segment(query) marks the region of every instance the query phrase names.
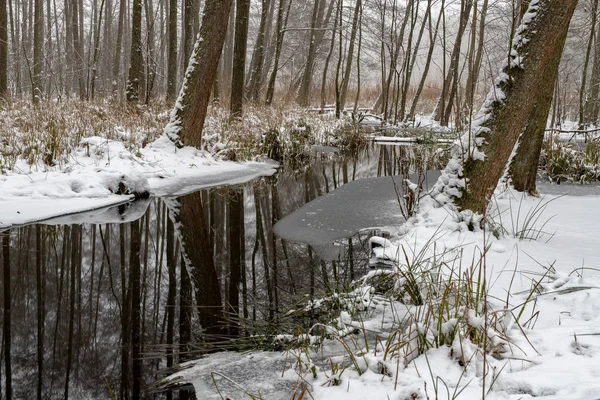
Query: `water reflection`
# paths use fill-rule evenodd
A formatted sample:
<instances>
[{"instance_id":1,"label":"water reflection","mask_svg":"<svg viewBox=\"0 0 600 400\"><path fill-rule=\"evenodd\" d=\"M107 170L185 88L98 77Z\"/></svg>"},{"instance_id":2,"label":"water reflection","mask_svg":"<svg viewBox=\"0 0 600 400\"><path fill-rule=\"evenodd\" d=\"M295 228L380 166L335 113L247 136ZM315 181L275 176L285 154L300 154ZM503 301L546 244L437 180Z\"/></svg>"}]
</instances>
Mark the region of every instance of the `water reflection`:
<instances>
[{"instance_id":1,"label":"water reflection","mask_svg":"<svg viewBox=\"0 0 600 400\"><path fill-rule=\"evenodd\" d=\"M303 170L282 170L276 175L244 186L204 190L175 199L153 199L126 207L46 222L53 225L31 225L1 233L3 276L1 288L3 294L1 388L5 398L105 398L134 399L150 397L187 399L194 395L185 388L179 391L155 392L154 382L181 362L225 346L240 348L248 344L254 333L269 333L288 324L281 313L305 297L341 288L366 269L366 237L355 237L346 241L344 255L333 261L323 261L317 257L310 246L285 242L272 233L274 223L307 202L352 180L365 177L404 173L422 159L412 148L373 146L354 159L331 154L320 154ZM293 324L311 324L310 318ZM249 338L231 343L230 338Z\"/></svg>"}]
</instances>

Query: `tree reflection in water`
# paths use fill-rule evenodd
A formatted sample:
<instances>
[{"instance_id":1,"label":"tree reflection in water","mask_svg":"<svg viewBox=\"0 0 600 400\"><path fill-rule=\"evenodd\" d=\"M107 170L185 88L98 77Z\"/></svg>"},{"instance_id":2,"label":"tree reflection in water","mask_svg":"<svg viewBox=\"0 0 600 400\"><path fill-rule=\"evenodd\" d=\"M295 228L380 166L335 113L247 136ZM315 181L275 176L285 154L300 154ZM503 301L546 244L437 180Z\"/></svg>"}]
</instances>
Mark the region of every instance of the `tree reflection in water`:
<instances>
[{"instance_id":1,"label":"tree reflection in water","mask_svg":"<svg viewBox=\"0 0 600 400\"><path fill-rule=\"evenodd\" d=\"M319 259L309 246L286 242L275 236L272 227L276 221L318 196L331 191L344 182L366 177L401 173L411 158L407 148L373 146L357 158L346 159L329 155L318 156L310 165L298 170L282 170L274 177L258 180L247 185L199 191L176 199L152 199L145 210L138 205L95 214L94 223L45 225L24 226L2 233L3 284L2 390L6 397L31 398L37 390L44 399L73 398L146 398L156 387L152 384L182 362L222 348L241 348L255 345L252 338L255 333L273 333L276 329L306 329L312 320L290 320L284 312L307 296L313 297L332 290L340 290L366 270L366 237L347 239L343 258L326 262ZM183 399L194 397L187 387L179 391L155 393L159 398Z\"/></svg>"}]
</instances>

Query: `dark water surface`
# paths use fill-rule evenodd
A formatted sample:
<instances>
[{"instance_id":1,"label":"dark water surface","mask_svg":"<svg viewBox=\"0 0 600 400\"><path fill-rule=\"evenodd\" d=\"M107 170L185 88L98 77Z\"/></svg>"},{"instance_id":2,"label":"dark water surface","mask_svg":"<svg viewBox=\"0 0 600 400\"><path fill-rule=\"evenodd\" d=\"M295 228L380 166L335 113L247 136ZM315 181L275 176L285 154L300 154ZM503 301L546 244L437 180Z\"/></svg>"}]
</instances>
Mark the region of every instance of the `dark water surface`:
<instances>
[{"instance_id":1,"label":"dark water surface","mask_svg":"<svg viewBox=\"0 0 600 400\"><path fill-rule=\"evenodd\" d=\"M433 170L437 165L426 154L410 147L373 145L353 158L329 152L316 154L307 166L295 169L284 167L273 177L260 179L245 185L202 190L179 198L153 199L17 228L1 233L2 286L3 310L2 316L1 383L2 398L10 391L13 398L34 398L39 391L43 399L82 398L193 398L193 393L186 391L159 391L156 382L179 363L225 345L232 346L227 340L286 328L282 313L303 298L342 288L367 268L367 233L338 241L345 249L337 259L325 261L317 256L310 245L284 241L273 233L273 225L280 219L312 200L348 182L362 178L396 175L412 172L417 164ZM248 339L235 341L236 349L256 344Z\"/></svg>"}]
</instances>

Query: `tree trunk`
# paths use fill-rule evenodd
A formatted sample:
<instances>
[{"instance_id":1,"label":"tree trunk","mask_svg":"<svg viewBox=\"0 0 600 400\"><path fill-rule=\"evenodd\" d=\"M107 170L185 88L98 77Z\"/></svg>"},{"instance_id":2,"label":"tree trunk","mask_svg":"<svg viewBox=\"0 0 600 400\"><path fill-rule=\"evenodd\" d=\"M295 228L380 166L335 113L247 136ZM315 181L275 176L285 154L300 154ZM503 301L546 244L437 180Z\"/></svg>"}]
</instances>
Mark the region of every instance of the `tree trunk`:
<instances>
[{"instance_id":1,"label":"tree trunk","mask_svg":"<svg viewBox=\"0 0 600 400\"><path fill-rule=\"evenodd\" d=\"M512 176L522 176L520 165L530 166L530 162L519 163L519 154L539 157L539 149L536 136L544 130L559 64L568 28L577 0L543 0L529 7L520 29L520 40L513 42L511 54L511 65L504 67L502 76L489 94L471 131L467 132L463 139L464 145L455 147L453 157L442 174L432 193L440 202L452 197L459 209L470 210L484 215L489 201L504 171L515 146L520 143L519 149L511 166ZM522 181L531 184L526 178ZM505 94L497 97L499 93Z\"/></svg>"},{"instance_id":2,"label":"tree trunk","mask_svg":"<svg viewBox=\"0 0 600 400\"><path fill-rule=\"evenodd\" d=\"M291 7L293 0L288 0L287 9L284 16L284 10L285 0L280 0L277 17L277 26L276 24L277 35L275 53L273 69L270 75L267 91L266 100L266 105L271 105L273 100L274 93L277 74L279 69L279 63L284 36Z\"/></svg>"},{"instance_id":3,"label":"tree trunk","mask_svg":"<svg viewBox=\"0 0 600 400\"><path fill-rule=\"evenodd\" d=\"M259 94L262 83L262 78L263 72L262 72L264 60L265 34L267 23L268 12L270 7L270 3L275 0L262 0L261 18L255 47L250 69L250 78L248 88L248 97L250 101L257 102L259 98Z\"/></svg>"},{"instance_id":4,"label":"tree trunk","mask_svg":"<svg viewBox=\"0 0 600 400\"><path fill-rule=\"evenodd\" d=\"M128 74L128 78L126 90L126 99L130 102L138 102L140 98L140 86L142 71L142 63L143 59L142 54L142 39L141 35L142 25L142 7L141 0L133 0L132 20L131 24L132 28L131 33L131 43L130 64Z\"/></svg>"},{"instance_id":5,"label":"tree trunk","mask_svg":"<svg viewBox=\"0 0 600 400\"><path fill-rule=\"evenodd\" d=\"M32 97L33 103L37 103L42 95L43 89L42 76L43 56L42 52L43 40L43 26L44 21L43 12L43 5L42 0L34 0L34 43L33 50L34 48L33 61L33 74Z\"/></svg>"},{"instance_id":6,"label":"tree trunk","mask_svg":"<svg viewBox=\"0 0 600 400\"><path fill-rule=\"evenodd\" d=\"M586 120L595 124L597 121L600 108L600 100L599 96L600 92L600 29L596 29L596 34L594 50L594 58L591 77L590 80L589 92L586 101Z\"/></svg>"},{"instance_id":7,"label":"tree trunk","mask_svg":"<svg viewBox=\"0 0 600 400\"><path fill-rule=\"evenodd\" d=\"M188 145L200 148L202 141L202 132L206 115L212 87L215 79L218 65L224 43L232 0L206 0L200 31L200 36L197 42L182 85L186 89L181 92L165 131L169 138L179 145Z\"/></svg>"},{"instance_id":8,"label":"tree trunk","mask_svg":"<svg viewBox=\"0 0 600 400\"><path fill-rule=\"evenodd\" d=\"M0 0L0 99L5 99L8 94L8 83L7 79L8 57L8 37L7 4L7 0Z\"/></svg>"},{"instance_id":9,"label":"tree trunk","mask_svg":"<svg viewBox=\"0 0 600 400\"><path fill-rule=\"evenodd\" d=\"M445 0L442 0L439 13L434 31L432 33L432 19L431 14L428 21L429 25L428 27L429 33L429 47L426 60L424 66L423 73L412 102L410 110L406 119L410 120L414 119L418 102L423 89L425 85L425 83L431 64L433 52L435 47L435 43L438 33L439 27L442 17L445 4Z\"/></svg>"},{"instance_id":10,"label":"tree trunk","mask_svg":"<svg viewBox=\"0 0 600 400\"><path fill-rule=\"evenodd\" d=\"M74 67L78 88L79 98L82 101L86 99L86 89L83 74L84 69L83 46L83 39L81 35L79 12L79 4L78 0L73 0L71 4L72 29L73 41L73 48L75 64Z\"/></svg>"},{"instance_id":11,"label":"tree trunk","mask_svg":"<svg viewBox=\"0 0 600 400\"><path fill-rule=\"evenodd\" d=\"M316 29L320 28L320 22L324 12L325 0L315 0L313 10L309 35L309 48L305 68L301 80L300 88L298 92L297 99L298 104L303 107L307 106L309 104L310 96L310 90L311 86L317 47L315 38L316 34Z\"/></svg>"},{"instance_id":12,"label":"tree trunk","mask_svg":"<svg viewBox=\"0 0 600 400\"><path fill-rule=\"evenodd\" d=\"M598 0L594 0L592 4L591 15L591 27L587 45L583 67L580 91L579 96L579 123L580 129L584 128L584 125L589 122L586 117L585 109L586 101L586 87L590 57L595 35L597 18Z\"/></svg>"},{"instance_id":13,"label":"tree trunk","mask_svg":"<svg viewBox=\"0 0 600 400\"><path fill-rule=\"evenodd\" d=\"M340 20L340 16L338 15L341 11L341 7L336 7L336 12L330 45L323 70L321 82L321 109L324 109L326 105L326 90L327 78L329 67L330 62L335 48L336 39L336 35L338 28L338 23Z\"/></svg>"},{"instance_id":14,"label":"tree trunk","mask_svg":"<svg viewBox=\"0 0 600 400\"><path fill-rule=\"evenodd\" d=\"M447 126L448 124L458 87L459 73L458 75L462 38L469 20L470 12L473 4L473 0L463 0L461 3L461 11L458 34L457 35L454 46L447 78L446 77L450 90L447 100L448 101L441 99L442 108L439 120L442 126Z\"/></svg>"},{"instance_id":15,"label":"tree trunk","mask_svg":"<svg viewBox=\"0 0 600 400\"><path fill-rule=\"evenodd\" d=\"M172 102L176 97L177 65L177 0L169 0L168 5L168 30L167 28L168 35L167 48L168 46L167 55L167 96L166 98L167 102Z\"/></svg>"},{"instance_id":16,"label":"tree trunk","mask_svg":"<svg viewBox=\"0 0 600 400\"><path fill-rule=\"evenodd\" d=\"M119 12L116 44L115 48L115 52L113 64L113 68L112 72L113 78L112 85L113 95L115 95L118 91L119 86L118 83L120 79L119 74L120 74L121 56L122 49L123 45L124 25L125 16L126 12L126 8L127 0L120 0L119 5Z\"/></svg>"},{"instance_id":17,"label":"tree trunk","mask_svg":"<svg viewBox=\"0 0 600 400\"><path fill-rule=\"evenodd\" d=\"M230 106L231 118L240 118L243 112L245 71L248 27L249 20L250 0L236 0L236 11L234 41L235 39L234 47L231 86Z\"/></svg>"},{"instance_id":18,"label":"tree trunk","mask_svg":"<svg viewBox=\"0 0 600 400\"><path fill-rule=\"evenodd\" d=\"M345 106L352 66L353 56L355 43L358 27L358 23L360 12L361 12L362 2L361 0L357 0L355 6L349 44L348 49L348 53L346 59L346 63L340 96L340 108L343 110Z\"/></svg>"},{"instance_id":19,"label":"tree trunk","mask_svg":"<svg viewBox=\"0 0 600 400\"><path fill-rule=\"evenodd\" d=\"M474 96L477 86L484 48L484 36L488 4L488 0L484 0L481 10L479 29L479 35L475 59L467 79L465 101L465 108L469 108L469 113L471 113L473 106Z\"/></svg>"}]
</instances>

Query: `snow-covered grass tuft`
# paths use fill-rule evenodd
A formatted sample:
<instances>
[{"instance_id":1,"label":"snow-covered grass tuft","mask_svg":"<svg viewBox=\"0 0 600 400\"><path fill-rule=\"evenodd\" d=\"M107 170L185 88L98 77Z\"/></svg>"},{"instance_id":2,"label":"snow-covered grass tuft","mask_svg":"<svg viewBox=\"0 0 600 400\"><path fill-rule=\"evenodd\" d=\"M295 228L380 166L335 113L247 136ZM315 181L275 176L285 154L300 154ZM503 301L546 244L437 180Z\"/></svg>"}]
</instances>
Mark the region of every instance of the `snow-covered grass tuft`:
<instances>
[{"instance_id":1,"label":"snow-covered grass tuft","mask_svg":"<svg viewBox=\"0 0 600 400\"><path fill-rule=\"evenodd\" d=\"M332 114L321 114L294 107L289 107L280 109L272 107L247 107L244 113L244 118L240 121L230 120L228 111L219 107L214 107L207 118L203 135L205 150L213 154L218 158L232 160L248 160L267 156L278 161L297 161L307 156L310 152L313 145L337 146L343 149L353 150L361 144L362 133L358 127L358 123L354 123L349 118L339 119Z\"/></svg>"},{"instance_id":2,"label":"snow-covered grass tuft","mask_svg":"<svg viewBox=\"0 0 600 400\"><path fill-rule=\"evenodd\" d=\"M586 143L574 143L561 141L557 136L549 136L544 143L540 160L540 166L543 172L550 181L555 182L575 182L585 184L595 182L600 180L600 139L596 138L591 139Z\"/></svg>"},{"instance_id":3,"label":"snow-covered grass tuft","mask_svg":"<svg viewBox=\"0 0 600 400\"><path fill-rule=\"evenodd\" d=\"M83 139L90 137L101 137L107 141L121 142L126 149L135 155L146 144L156 139L162 132L162 128L166 122L167 115L157 110L143 106L130 107L116 102L82 102L66 100L61 102L51 101L35 106L26 102L13 103L7 108L0 110L0 173L18 168L21 162L35 170L46 170L66 166Z\"/></svg>"}]
</instances>

